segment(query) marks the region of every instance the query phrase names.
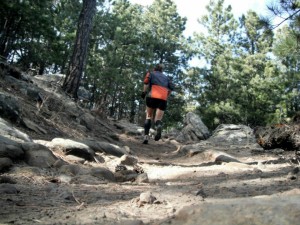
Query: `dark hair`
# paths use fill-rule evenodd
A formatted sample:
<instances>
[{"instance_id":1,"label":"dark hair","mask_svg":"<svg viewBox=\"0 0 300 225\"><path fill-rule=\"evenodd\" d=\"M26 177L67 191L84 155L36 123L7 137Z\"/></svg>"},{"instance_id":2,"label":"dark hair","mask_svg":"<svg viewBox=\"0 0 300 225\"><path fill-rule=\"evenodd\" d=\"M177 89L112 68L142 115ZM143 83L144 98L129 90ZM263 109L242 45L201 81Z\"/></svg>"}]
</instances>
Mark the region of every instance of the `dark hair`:
<instances>
[{"instance_id":1,"label":"dark hair","mask_svg":"<svg viewBox=\"0 0 300 225\"><path fill-rule=\"evenodd\" d=\"M161 73L164 67L163 64L157 64L154 69L156 71L160 71Z\"/></svg>"}]
</instances>

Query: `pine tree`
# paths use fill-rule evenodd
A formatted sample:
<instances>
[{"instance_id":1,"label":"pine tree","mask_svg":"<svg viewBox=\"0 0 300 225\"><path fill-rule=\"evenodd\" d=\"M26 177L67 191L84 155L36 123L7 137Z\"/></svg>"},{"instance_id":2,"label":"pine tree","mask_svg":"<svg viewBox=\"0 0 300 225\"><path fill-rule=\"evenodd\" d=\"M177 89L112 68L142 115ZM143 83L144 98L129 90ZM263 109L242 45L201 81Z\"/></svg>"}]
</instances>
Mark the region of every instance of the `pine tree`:
<instances>
[{"instance_id":1,"label":"pine tree","mask_svg":"<svg viewBox=\"0 0 300 225\"><path fill-rule=\"evenodd\" d=\"M66 76L63 86L63 89L68 93L75 99L79 98L78 97L77 93L84 69L87 57L88 46L90 33L92 26L93 19L96 9L96 0L83 0L82 10L79 17L78 26L75 42L73 53L70 62Z\"/></svg>"},{"instance_id":2,"label":"pine tree","mask_svg":"<svg viewBox=\"0 0 300 225\"><path fill-rule=\"evenodd\" d=\"M232 97L235 92L235 79L233 67L235 48L235 43L234 43L237 32L237 21L235 20L231 11L231 6L224 8L224 0L220 0L218 1L211 1L207 7L208 14L199 20L200 24L206 29L206 33L198 33L194 38L198 53L199 58L206 62L205 68L201 69L198 75L201 83L198 98L199 106L198 108L206 124L210 127L216 127L219 123L230 122L235 123L238 117L238 109Z\"/></svg>"}]
</instances>

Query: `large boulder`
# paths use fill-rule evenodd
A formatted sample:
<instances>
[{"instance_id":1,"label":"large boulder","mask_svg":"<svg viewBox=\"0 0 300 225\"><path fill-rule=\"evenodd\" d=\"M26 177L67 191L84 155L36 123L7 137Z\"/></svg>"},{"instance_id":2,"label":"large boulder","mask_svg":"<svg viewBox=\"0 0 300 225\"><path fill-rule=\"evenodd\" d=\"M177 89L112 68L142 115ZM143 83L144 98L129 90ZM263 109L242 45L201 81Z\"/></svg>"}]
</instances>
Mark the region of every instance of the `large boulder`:
<instances>
[{"instance_id":1,"label":"large boulder","mask_svg":"<svg viewBox=\"0 0 300 225\"><path fill-rule=\"evenodd\" d=\"M96 152L105 153L109 155L113 155L119 157L120 157L128 153L125 147L120 147L116 145L106 142L99 141L91 139L79 140L75 140L60 138L55 138L50 142L38 140L34 142L44 145L55 152L58 149L62 151L65 155L73 155L84 159L90 161L100 161L98 156L95 154Z\"/></svg>"},{"instance_id":2,"label":"large boulder","mask_svg":"<svg viewBox=\"0 0 300 225\"><path fill-rule=\"evenodd\" d=\"M24 153L22 149L21 144L7 138L0 136L0 157L7 157L13 160L14 160L18 159L22 157Z\"/></svg>"},{"instance_id":3,"label":"large boulder","mask_svg":"<svg viewBox=\"0 0 300 225\"><path fill-rule=\"evenodd\" d=\"M186 115L184 122L185 126L181 131L177 137L176 140L179 142L184 143L192 141L193 142L207 139L209 137L210 133L208 129L199 116L194 113L190 112Z\"/></svg>"},{"instance_id":4,"label":"large boulder","mask_svg":"<svg viewBox=\"0 0 300 225\"><path fill-rule=\"evenodd\" d=\"M89 139L87 139L83 141L83 143L90 147L94 152L99 152L104 153L118 157L122 157L124 155L128 153L125 147L121 147L117 145L106 142Z\"/></svg>"},{"instance_id":5,"label":"large boulder","mask_svg":"<svg viewBox=\"0 0 300 225\"><path fill-rule=\"evenodd\" d=\"M41 93L41 89L38 87L33 85L29 82L24 81L24 79L18 79L11 76L7 76L6 75L5 80L7 84L12 86L14 89L18 90L22 93L23 97L26 97L32 100L38 100L40 96L39 95L40 91Z\"/></svg>"},{"instance_id":6,"label":"large boulder","mask_svg":"<svg viewBox=\"0 0 300 225\"><path fill-rule=\"evenodd\" d=\"M53 149L60 149L67 155L74 155L78 157L82 158L89 161L94 161L95 159L95 153L93 149L92 149L86 144L85 143L69 139L58 138L54 138L47 146Z\"/></svg>"},{"instance_id":7,"label":"large boulder","mask_svg":"<svg viewBox=\"0 0 300 225\"><path fill-rule=\"evenodd\" d=\"M25 133L24 133L11 125L10 123L5 120L1 118L0 119L0 135L7 138L8 139L21 143L24 142L32 142L32 139Z\"/></svg>"},{"instance_id":8,"label":"large boulder","mask_svg":"<svg viewBox=\"0 0 300 225\"><path fill-rule=\"evenodd\" d=\"M31 142L25 142L27 143L22 143L22 150L23 148L25 154L24 159L24 160L28 165L41 168L49 168L53 166L58 159L48 148L42 145Z\"/></svg>"},{"instance_id":9,"label":"large boulder","mask_svg":"<svg viewBox=\"0 0 300 225\"><path fill-rule=\"evenodd\" d=\"M212 135L208 140L210 142L220 146L221 145L245 145L256 144L256 139L252 129L249 127L244 125L226 124L220 124L214 131Z\"/></svg>"},{"instance_id":10,"label":"large boulder","mask_svg":"<svg viewBox=\"0 0 300 225\"><path fill-rule=\"evenodd\" d=\"M17 122L21 121L21 110L19 106L19 103L17 99L11 96L1 93L0 94L0 116L3 118L5 118L13 122Z\"/></svg>"}]
</instances>

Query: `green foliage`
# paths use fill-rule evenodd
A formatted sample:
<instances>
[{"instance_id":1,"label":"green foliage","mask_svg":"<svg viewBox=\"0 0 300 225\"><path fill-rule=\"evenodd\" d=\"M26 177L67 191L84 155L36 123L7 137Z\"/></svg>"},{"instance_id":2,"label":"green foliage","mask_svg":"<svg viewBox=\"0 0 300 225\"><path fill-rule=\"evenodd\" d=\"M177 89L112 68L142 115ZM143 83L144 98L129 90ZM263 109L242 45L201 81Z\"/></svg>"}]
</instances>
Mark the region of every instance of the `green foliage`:
<instances>
[{"instance_id":1,"label":"green foliage","mask_svg":"<svg viewBox=\"0 0 300 225\"><path fill-rule=\"evenodd\" d=\"M141 16L141 8L136 5L130 5L128 1L119 0L114 3L111 14L104 11L99 11L96 17L95 26L92 36L92 48L90 48L90 60L88 64L86 76L87 83L92 84L91 89L93 89L94 97L96 108L109 107L109 115L117 118L136 113L131 112L133 107L135 111L135 101L142 86L140 71L146 71L146 67L140 63L141 58L140 43L142 41L141 32L139 32L139 19Z\"/></svg>"},{"instance_id":2,"label":"green foliage","mask_svg":"<svg viewBox=\"0 0 300 225\"><path fill-rule=\"evenodd\" d=\"M297 28L296 30L293 23L290 27L285 26L277 32L277 36L276 40L274 44L273 52L277 57L278 63L281 67L282 71L281 80L282 81L281 85L284 90L283 96L284 100L285 106L283 109L286 115L287 116L291 117L300 110L300 86L299 82L300 78L299 65L299 58L298 39L299 32Z\"/></svg>"},{"instance_id":3,"label":"green foliage","mask_svg":"<svg viewBox=\"0 0 300 225\"><path fill-rule=\"evenodd\" d=\"M164 122L164 126L167 127L173 127L180 128L182 125L183 118L186 113L185 107L186 105L184 100L180 95L174 94L176 95L171 94L168 101L168 106L163 120Z\"/></svg>"},{"instance_id":4,"label":"green foliage","mask_svg":"<svg viewBox=\"0 0 300 225\"><path fill-rule=\"evenodd\" d=\"M52 1L48 0L34 1L30 1L26 0L22 1L15 0L13 1L1 1L0 5L1 11L0 24L1 28L0 39L0 55L8 60L17 61L20 66L24 69L30 68L30 64L34 67L38 67L42 70L47 65L48 51L52 49L51 39L55 39L55 35L53 27L54 23L52 14L53 12Z\"/></svg>"},{"instance_id":5,"label":"green foliage","mask_svg":"<svg viewBox=\"0 0 300 225\"><path fill-rule=\"evenodd\" d=\"M233 124L240 124L241 112L240 106L231 100L229 100L226 102L221 101L220 103L215 103L209 106L206 110L202 111L200 107L199 110L199 114L203 117L203 121L205 125L211 129L213 129L219 125L222 124L226 123Z\"/></svg>"},{"instance_id":6,"label":"green foliage","mask_svg":"<svg viewBox=\"0 0 300 225\"><path fill-rule=\"evenodd\" d=\"M185 20L180 17L176 11L176 7L172 1L154 1L153 6L145 9L138 5L133 5L125 0L119 0L114 2L111 12L99 11L96 18L95 26L92 37L92 48L90 48L90 57L85 78L85 83L90 84L90 89L93 90L96 108L102 108L107 105L109 109L109 115L116 118L129 117L132 122L136 121L140 118L140 114L144 114L144 106L140 96L143 86L143 79L147 71L153 69L153 65L159 62L163 62L166 66L165 72L172 77L175 84L179 83L181 78L180 68L183 64L181 60L184 56L179 52L184 50L180 44L184 27ZM178 108L183 107L183 101L178 101L174 105L171 100L168 110L172 111L172 107ZM178 117L174 116L166 123L170 124L173 117L175 124ZM168 30L172 32L160 32L163 30ZM182 115L182 111L178 113Z\"/></svg>"},{"instance_id":7,"label":"green foliage","mask_svg":"<svg viewBox=\"0 0 300 225\"><path fill-rule=\"evenodd\" d=\"M176 6L173 1L169 0L155 0L146 12L145 15L145 22L144 26L145 32L145 38L149 41L152 48L153 58L153 62L166 63L166 70L173 70L180 65L180 56L175 53L182 51L181 44L180 40L184 38L182 34L185 28L186 19L179 16Z\"/></svg>"},{"instance_id":8,"label":"green foliage","mask_svg":"<svg viewBox=\"0 0 300 225\"><path fill-rule=\"evenodd\" d=\"M249 11L238 20L233 17L231 6L224 6L224 0L210 1L207 7L207 14L198 20L205 30L187 39L183 35L187 19L178 14L176 5L170 0L154 0L152 5L146 7L123 0L109 1L99 0L93 28L89 43L88 57L81 84L92 93L91 106L116 119L127 118L132 122L144 121L145 105L140 97L145 73L157 63L165 63L165 73L172 78L176 88L169 101L164 122L167 126L181 126L182 119L186 111L197 109L206 125L211 129L222 123L241 123L253 126L280 122L300 110L299 83L300 78L298 41L300 36L299 16L296 12L300 9L297 1L279 1L273 12L278 15L290 15L288 24L277 31L275 37L269 25L253 11ZM40 73L65 73L69 63L77 31L78 18L82 7L82 1L63 0L59 1L45 0L34 1L24 0L0 1L0 56L6 61L16 63L24 70L31 68L38 68ZM198 57L204 65L192 68L188 67L187 62L193 56Z\"/></svg>"},{"instance_id":9,"label":"green foliage","mask_svg":"<svg viewBox=\"0 0 300 225\"><path fill-rule=\"evenodd\" d=\"M224 1L220 0L209 4L208 8L208 15L203 17L200 21L207 29L210 32L205 34L201 33L195 36L195 41L198 47L199 54L208 64L207 69L200 70L198 74L198 79L201 83L198 93L199 111L204 121L212 129L221 123L239 123L251 125L251 126L262 125L278 120L282 116L277 113L282 112L281 107L282 95L285 90L281 83L279 68L273 60L269 57L273 40L273 34L263 21L252 11L248 11L247 14L242 16L239 21L239 30L235 20L231 13L231 7L223 7Z\"/></svg>"},{"instance_id":10,"label":"green foliage","mask_svg":"<svg viewBox=\"0 0 300 225\"><path fill-rule=\"evenodd\" d=\"M62 73L66 73L67 65L69 60L71 56L71 52L73 48L74 42L75 41L77 25L80 11L82 7L82 3L80 1L60 0L62 1L57 1L53 4L54 12L54 30L56 31L56 35L55 40L53 40L52 54L50 54L51 58L51 63L55 65L55 70L50 72L56 72L60 71Z\"/></svg>"}]
</instances>

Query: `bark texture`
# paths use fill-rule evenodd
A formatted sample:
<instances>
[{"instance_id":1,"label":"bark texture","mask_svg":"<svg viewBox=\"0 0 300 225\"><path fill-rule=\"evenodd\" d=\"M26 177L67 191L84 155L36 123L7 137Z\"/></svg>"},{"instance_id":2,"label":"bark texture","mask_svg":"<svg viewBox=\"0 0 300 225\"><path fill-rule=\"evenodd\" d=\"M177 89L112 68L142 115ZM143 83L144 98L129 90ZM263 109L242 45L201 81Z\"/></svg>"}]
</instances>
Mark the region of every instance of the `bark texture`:
<instances>
[{"instance_id":1,"label":"bark texture","mask_svg":"<svg viewBox=\"0 0 300 225\"><path fill-rule=\"evenodd\" d=\"M74 48L70 63L68 69L65 81L64 80L63 88L66 93L70 94L72 98L77 99L78 97L77 93L84 69L86 63L88 47L89 38L92 27L92 23L93 19L96 9L96 0L84 0L82 10L79 17L78 27L75 41Z\"/></svg>"}]
</instances>

